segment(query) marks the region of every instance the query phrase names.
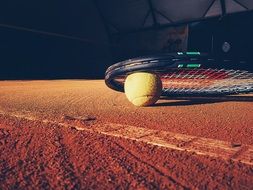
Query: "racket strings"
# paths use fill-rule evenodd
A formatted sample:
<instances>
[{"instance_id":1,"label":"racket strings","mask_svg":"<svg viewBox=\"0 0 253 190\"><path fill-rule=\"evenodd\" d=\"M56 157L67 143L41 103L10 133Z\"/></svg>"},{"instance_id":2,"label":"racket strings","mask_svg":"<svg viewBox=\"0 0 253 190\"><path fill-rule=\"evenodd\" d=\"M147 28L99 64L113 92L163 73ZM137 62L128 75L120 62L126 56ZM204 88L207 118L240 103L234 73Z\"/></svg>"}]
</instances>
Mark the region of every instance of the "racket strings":
<instances>
[{"instance_id":1,"label":"racket strings","mask_svg":"<svg viewBox=\"0 0 253 190\"><path fill-rule=\"evenodd\" d=\"M199 69L181 69L157 70L155 72L160 75L163 85L163 93L168 95L175 94L216 94L233 93L248 92L253 91L253 73L246 71L235 70L215 69ZM124 86L124 82L128 74L115 77L114 81Z\"/></svg>"},{"instance_id":2,"label":"racket strings","mask_svg":"<svg viewBox=\"0 0 253 190\"><path fill-rule=\"evenodd\" d=\"M245 71L244 72L240 72L234 71L231 77L227 78L228 79L223 80L221 84L219 83L215 83L211 89L207 89L210 90L221 90L229 92L230 91L239 91L247 89L252 89L253 87L253 76L252 74Z\"/></svg>"},{"instance_id":3,"label":"racket strings","mask_svg":"<svg viewBox=\"0 0 253 190\"><path fill-rule=\"evenodd\" d=\"M214 94L218 93L235 92L240 92L249 90L253 90L253 74L246 71L233 70L215 69L175 69L168 72L160 73L161 78L163 83L163 89L164 93L173 94L180 94L184 93L188 94L203 93Z\"/></svg>"},{"instance_id":4,"label":"racket strings","mask_svg":"<svg viewBox=\"0 0 253 190\"><path fill-rule=\"evenodd\" d=\"M180 70L178 75L178 71L175 71L170 77L170 73L166 74L164 78L162 76L162 80L164 83L165 81L168 83L165 83L164 87L166 91L171 90L169 91L175 92L180 91L189 91L191 87L192 88L196 89L199 86L204 84L205 83L209 83L209 81L205 80L196 80L205 78L206 74L211 71L209 71L207 70L203 72L198 71L200 70L195 69L195 70ZM165 77L165 79L167 78L170 80L163 80Z\"/></svg>"}]
</instances>

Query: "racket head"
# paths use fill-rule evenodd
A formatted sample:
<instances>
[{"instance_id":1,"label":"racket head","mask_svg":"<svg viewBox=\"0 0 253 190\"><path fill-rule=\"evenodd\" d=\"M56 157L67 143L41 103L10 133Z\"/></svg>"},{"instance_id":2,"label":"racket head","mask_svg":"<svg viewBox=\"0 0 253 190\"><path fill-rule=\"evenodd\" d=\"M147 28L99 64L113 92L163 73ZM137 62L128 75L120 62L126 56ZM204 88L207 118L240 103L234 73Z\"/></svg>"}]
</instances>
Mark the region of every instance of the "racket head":
<instances>
[{"instance_id":1,"label":"racket head","mask_svg":"<svg viewBox=\"0 0 253 190\"><path fill-rule=\"evenodd\" d=\"M179 52L172 54L161 54L152 56L140 57L117 63L108 68L105 74L105 82L108 87L118 91L124 92L124 83L127 76L132 73L139 72L149 72L154 73L160 76L163 85L162 96L168 96L182 95L185 96L201 96L205 95L209 96L226 95L244 93L248 93L253 91L253 73L243 70L226 69L219 67L214 67L216 61L207 54L198 52Z\"/></svg>"}]
</instances>

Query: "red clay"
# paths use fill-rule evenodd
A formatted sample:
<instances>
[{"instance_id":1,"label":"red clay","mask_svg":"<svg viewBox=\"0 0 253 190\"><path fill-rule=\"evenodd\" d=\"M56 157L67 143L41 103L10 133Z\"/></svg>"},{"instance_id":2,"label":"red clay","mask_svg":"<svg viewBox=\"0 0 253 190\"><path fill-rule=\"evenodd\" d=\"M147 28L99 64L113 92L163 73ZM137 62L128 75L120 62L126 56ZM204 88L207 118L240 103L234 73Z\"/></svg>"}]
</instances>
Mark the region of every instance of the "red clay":
<instances>
[{"instance_id":1,"label":"red clay","mask_svg":"<svg viewBox=\"0 0 253 190\"><path fill-rule=\"evenodd\" d=\"M152 129L156 129L244 144L253 144L253 123L252 119L253 111L252 96L248 95L243 98L223 99L160 100L155 107L138 108L131 105L123 94L115 92L107 88L102 81L45 81L15 82L0 82L0 189L108 189L198 189L253 189L253 170L252 166L229 160L225 160L157 147L143 143L114 137L108 137L98 134L61 127L57 124L46 124L40 121L47 119L59 121L64 117L72 116L93 118L84 123L89 127L108 122L113 123L125 124ZM22 115L36 119L34 121L22 119ZM10 114L19 116L17 117L10 116Z\"/></svg>"}]
</instances>

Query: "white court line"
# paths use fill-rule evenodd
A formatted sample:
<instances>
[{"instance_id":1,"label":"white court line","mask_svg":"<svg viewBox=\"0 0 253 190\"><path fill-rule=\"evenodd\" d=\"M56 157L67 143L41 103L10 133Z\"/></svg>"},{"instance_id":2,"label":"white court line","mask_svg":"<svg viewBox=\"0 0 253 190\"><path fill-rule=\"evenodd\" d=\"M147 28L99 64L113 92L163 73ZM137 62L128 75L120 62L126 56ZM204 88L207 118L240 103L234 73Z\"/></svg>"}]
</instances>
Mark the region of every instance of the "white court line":
<instances>
[{"instance_id":1,"label":"white court line","mask_svg":"<svg viewBox=\"0 0 253 190\"><path fill-rule=\"evenodd\" d=\"M38 122L54 124L64 127L73 128L79 131L85 131L94 133L98 133L103 135L110 136L132 140L152 145L174 150L192 152L199 155L205 155L207 156L221 158L225 160L231 160L249 165L253 165L253 146L251 145L233 144L229 142L207 138L200 137L181 134L165 131L155 130L132 126L127 125L115 124L111 123L91 125L93 127L89 127L81 122L78 124L74 121L80 121L80 117L75 120L75 118L70 120L60 122L54 121L36 119L36 117L26 116L22 114L9 114L6 115L13 117L18 118L25 119L29 121L38 121ZM5 115L7 114L0 111L0 115Z\"/></svg>"}]
</instances>

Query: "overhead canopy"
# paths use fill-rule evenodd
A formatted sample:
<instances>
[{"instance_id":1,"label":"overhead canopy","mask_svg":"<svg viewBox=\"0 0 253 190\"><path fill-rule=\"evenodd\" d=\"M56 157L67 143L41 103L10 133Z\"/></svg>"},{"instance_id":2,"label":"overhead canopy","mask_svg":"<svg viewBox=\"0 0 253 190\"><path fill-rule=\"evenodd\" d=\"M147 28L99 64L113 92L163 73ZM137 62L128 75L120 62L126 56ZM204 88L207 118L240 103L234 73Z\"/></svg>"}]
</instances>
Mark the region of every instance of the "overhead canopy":
<instances>
[{"instance_id":1,"label":"overhead canopy","mask_svg":"<svg viewBox=\"0 0 253 190\"><path fill-rule=\"evenodd\" d=\"M166 26L186 22L205 19L207 18L221 16L228 14L245 11L253 10L253 0L105 0L96 0L96 5L99 12L107 29L110 34L114 34L134 31L161 26Z\"/></svg>"},{"instance_id":2,"label":"overhead canopy","mask_svg":"<svg viewBox=\"0 0 253 190\"><path fill-rule=\"evenodd\" d=\"M233 13L251 11L251 13L245 15L233 23L237 26L239 21L241 23L248 21L244 25L248 27L246 30L251 35L250 25L253 17L253 0L77 0L73 1L67 0L38 0L40 1L28 0L23 1L18 0L0 1L0 61L1 65L0 74L0 78L14 78L18 76L35 78L39 76L44 77L53 77L102 76L107 66L118 60L136 56L146 53L169 49L171 44L169 40L176 33L183 36L189 32L180 28L185 26L174 28L167 28L167 26L174 26L179 24L202 20L209 18L218 17ZM241 36L238 41L244 47L251 51L251 41L247 39L248 49ZM239 30L234 30L233 34L238 37L242 27L238 26ZM171 37L169 31L170 30L175 33ZM186 45L187 38L181 42ZM207 44L210 44L207 37L205 39ZM251 19L247 19L247 15L251 15ZM247 35L243 34L242 35L246 40ZM175 42L178 40L175 36ZM164 30L156 30L162 28ZM214 19L215 22L219 19Z\"/></svg>"},{"instance_id":3,"label":"overhead canopy","mask_svg":"<svg viewBox=\"0 0 253 190\"><path fill-rule=\"evenodd\" d=\"M233 13L249 11L253 10L253 0L81 0L71 1L62 0L52 1L48 0L40 1L27 0L25 1L0 1L0 27L16 26L39 30L47 32L51 32L79 37L83 37L96 40L102 36L106 35L121 34L130 32L169 26L216 17L222 16ZM98 39L99 42L104 39ZM17 29L23 29L15 27Z\"/></svg>"}]
</instances>

